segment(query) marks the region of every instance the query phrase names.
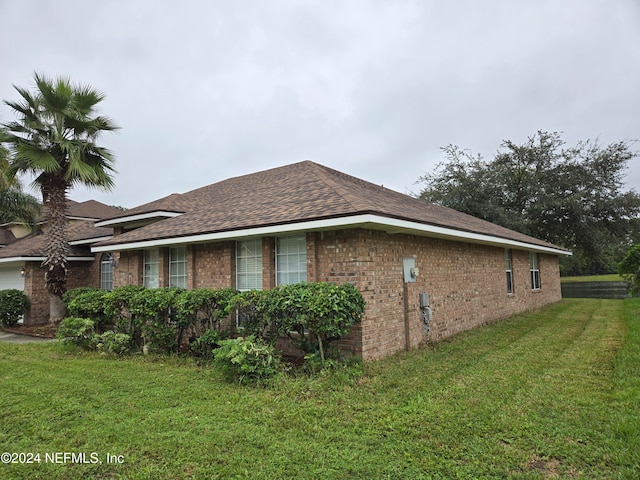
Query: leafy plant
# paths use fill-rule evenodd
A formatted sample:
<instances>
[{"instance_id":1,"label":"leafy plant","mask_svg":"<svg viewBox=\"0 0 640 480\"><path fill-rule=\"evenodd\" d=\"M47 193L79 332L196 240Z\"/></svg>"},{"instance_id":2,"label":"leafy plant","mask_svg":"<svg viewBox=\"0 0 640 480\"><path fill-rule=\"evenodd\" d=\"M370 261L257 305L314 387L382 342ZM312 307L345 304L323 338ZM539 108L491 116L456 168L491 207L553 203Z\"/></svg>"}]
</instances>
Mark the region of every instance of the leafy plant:
<instances>
[{"instance_id":1,"label":"leafy plant","mask_svg":"<svg viewBox=\"0 0 640 480\"><path fill-rule=\"evenodd\" d=\"M207 330L198 337L195 340L190 346L190 353L205 360L213 360L215 350L220 347L220 343L223 339L226 336L214 330Z\"/></svg>"},{"instance_id":2,"label":"leafy plant","mask_svg":"<svg viewBox=\"0 0 640 480\"><path fill-rule=\"evenodd\" d=\"M76 345L85 349L93 349L95 345L94 345L93 341L95 334L94 323L90 318L68 317L61 321L57 333L57 337L64 343Z\"/></svg>"},{"instance_id":3,"label":"leafy plant","mask_svg":"<svg viewBox=\"0 0 640 480\"><path fill-rule=\"evenodd\" d=\"M100 330L111 320L105 312L105 299L107 292L102 290L94 289L85 289L73 295L67 305L68 314L73 317L90 318L94 321L96 329Z\"/></svg>"},{"instance_id":4,"label":"leafy plant","mask_svg":"<svg viewBox=\"0 0 640 480\"><path fill-rule=\"evenodd\" d=\"M131 338L131 345L141 345L142 341L142 328L141 321L131 311L131 305L137 295L146 290L144 287L136 285L128 285L113 289L112 291L106 293L104 298L105 304L104 310L106 315L115 326L117 332L128 334Z\"/></svg>"},{"instance_id":5,"label":"leafy plant","mask_svg":"<svg viewBox=\"0 0 640 480\"><path fill-rule=\"evenodd\" d=\"M337 339L348 333L352 325L360 321L364 314L365 301L359 291L351 283L337 284L325 282L286 285L280 289L278 305L280 320L278 324L278 332L291 336L294 331L297 335L296 344L310 353L311 348L317 348L323 361L325 360L324 350L330 341Z\"/></svg>"},{"instance_id":6,"label":"leafy plant","mask_svg":"<svg viewBox=\"0 0 640 480\"><path fill-rule=\"evenodd\" d=\"M92 340L92 342L98 350L119 355L125 354L130 350L131 342L131 337L128 335L123 333L119 333L109 330L101 334L96 334Z\"/></svg>"},{"instance_id":7,"label":"leafy plant","mask_svg":"<svg viewBox=\"0 0 640 480\"><path fill-rule=\"evenodd\" d=\"M626 282L630 293L635 296L640 295L640 243L631 248L627 253L623 260L619 264L619 273L622 275Z\"/></svg>"},{"instance_id":8,"label":"leafy plant","mask_svg":"<svg viewBox=\"0 0 640 480\"><path fill-rule=\"evenodd\" d=\"M25 312L28 305L28 300L24 292L16 289L9 289L0 291L0 325L7 327L10 327L16 325Z\"/></svg>"},{"instance_id":9,"label":"leafy plant","mask_svg":"<svg viewBox=\"0 0 640 480\"><path fill-rule=\"evenodd\" d=\"M152 350L163 353L178 352L182 331L177 324L173 310L174 298L185 290L173 288L162 288L160 289L148 289L137 293L131 300L129 307L131 314L140 321L141 333L145 343L151 345Z\"/></svg>"},{"instance_id":10,"label":"leafy plant","mask_svg":"<svg viewBox=\"0 0 640 480\"><path fill-rule=\"evenodd\" d=\"M231 300L238 292L233 289L228 288L219 290L211 289L197 289L182 292L175 300L175 315L177 320L189 326L195 326L199 321L201 329L221 331L221 322L229 315L229 305Z\"/></svg>"},{"instance_id":11,"label":"leafy plant","mask_svg":"<svg viewBox=\"0 0 640 480\"><path fill-rule=\"evenodd\" d=\"M274 346L267 343L260 337L248 336L248 337L222 341L220 348L214 352L214 363L221 368L229 380L244 383L261 383L284 371L284 364L276 353Z\"/></svg>"},{"instance_id":12,"label":"leafy plant","mask_svg":"<svg viewBox=\"0 0 640 480\"><path fill-rule=\"evenodd\" d=\"M273 327L274 323L273 317L268 315L269 307L273 302L275 291L273 290L266 291L253 290L243 292L233 297L230 302L230 310L234 311L237 316L239 329L247 336L254 336L257 338L262 338L273 345L277 339L277 333Z\"/></svg>"},{"instance_id":13,"label":"leafy plant","mask_svg":"<svg viewBox=\"0 0 640 480\"><path fill-rule=\"evenodd\" d=\"M78 296L88 292L94 292L99 290L94 287L79 287L66 291L62 296L62 300L64 304L67 309L69 308L69 304Z\"/></svg>"}]
</instances>

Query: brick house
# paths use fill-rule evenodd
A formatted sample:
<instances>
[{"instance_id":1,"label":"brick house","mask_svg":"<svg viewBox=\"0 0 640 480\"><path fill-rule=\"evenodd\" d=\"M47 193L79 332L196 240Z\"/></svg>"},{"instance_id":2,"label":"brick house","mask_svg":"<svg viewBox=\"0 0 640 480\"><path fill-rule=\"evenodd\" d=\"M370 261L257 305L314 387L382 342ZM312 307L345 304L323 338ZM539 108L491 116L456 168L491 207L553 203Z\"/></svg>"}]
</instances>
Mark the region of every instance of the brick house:
<instances>
[{"instance_id":1,"label":"brick house","mask_svg":"<svg viewBox=\"0 0 640 480\"><path fill-rule=\"evenodd\" d=\"M93 244L91 249L104 267L100 276L114 286L140 284L150 287L269 289L277 285L305 281L351 282L361 291L367 303L365 317L340 344L343 351L371 360L419 345L427 339L438 340L462 331L561 299L558 257L571 253L546 242L434 204L430 204L308 161L225 180L182 194L174 194L95 222L98 229L113 229L113 237ZM428 305L432 319L427 329L424 321Z\"/></svg>"},{"instance_id":2,"label":"brick house","mask_svg":"<svg viewBox=\"0 0 640 480\"><path fill-rule=\"evenodd\" d=\"M0 271L0 289L16 289L24 291L29 300L30 305L23 320L25 324L47 323L49 315L49 298L45 287L44 270L40 267L45 258L44 249L46 237L42 234L47 230L46 212L38 222L35 233L29 226L17 223L0 225ZM68 289L84 286L111 288L108 284L101 284L101 271L105 268L102 264L108 256L98 255L91 252L90 245L113 236L113 228L95 228L94 223L101 219L116 215L122 211L93 200L79 203L69 199L67 206L68 227L67 231L70 244L68 278Z\"/></svg>"}]
</instances>

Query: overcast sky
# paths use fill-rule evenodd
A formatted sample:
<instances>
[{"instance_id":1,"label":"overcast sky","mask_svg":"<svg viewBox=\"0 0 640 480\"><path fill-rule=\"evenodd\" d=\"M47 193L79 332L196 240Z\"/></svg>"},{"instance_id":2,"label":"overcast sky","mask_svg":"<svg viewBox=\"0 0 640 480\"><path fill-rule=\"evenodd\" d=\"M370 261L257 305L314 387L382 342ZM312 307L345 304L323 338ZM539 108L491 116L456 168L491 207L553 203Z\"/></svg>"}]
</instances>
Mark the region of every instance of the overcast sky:
<instances>
[{"instance_id":1,"label":"overcast sky","mask_svg":"<svg viewBox=\"0 0 640 480\"><path fill-rule=\"evenodd\" d=\"M69 195L78 202L92 198L129 208L173 193L181 193L228 178L307 159L404 193L421 190L416 180L444 159L439 148L452 143L491 159L504 139L522 143L539 130L562 132L568 145L597 137L601 144L640 139L640 0L244 0L121 0L0 0L0 100L19 100L12 84L32 88L34 71L69 76L73 81L88 84L107 93L99 112L114 119L122 130L104 136L101 143L117 155L116 189L110 193L77 189ZM635 159L627 175L628 186L640 192L640 159ZM15 119L8 106L1 104L0 123Z\"/></svg>"}]
</instances>

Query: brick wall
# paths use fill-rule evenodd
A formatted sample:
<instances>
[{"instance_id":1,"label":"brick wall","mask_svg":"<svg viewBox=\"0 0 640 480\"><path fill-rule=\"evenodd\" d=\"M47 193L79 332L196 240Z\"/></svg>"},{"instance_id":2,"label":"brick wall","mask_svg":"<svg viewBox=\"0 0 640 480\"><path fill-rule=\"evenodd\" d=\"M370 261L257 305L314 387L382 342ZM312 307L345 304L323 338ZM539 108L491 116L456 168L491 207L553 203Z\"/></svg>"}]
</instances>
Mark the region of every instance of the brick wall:
<instances>
[{"instance_id":1,"label":"brick wall","mask_svg":"<svg viewBox=\"0 0 640 480\"><path fill-rule=\"evenodd\" d=\"M541 289L533 292L530 284L529 255L528 251L512 250L514 294L507 294L504 254L504 248L362 229L307 233L307 281L352 282L361 292L366 302L365 320L353 328L350 334L338 343L344 352L361 356L366 360L378 359L403 349L414 347L426 341L419 304L419 292L429 293L433 317L429 339L436 341L477 326L490 323L513 314L561 300L558 260L556 256L539 254ZM187 248L188 288L218 288L235 287L235 241L193 245ZM142 251L116 253L119 265L114 271L114 286L142 283ZM263 238L263 289L275 287L275 239ZM413 257L419 270L416 283L403 282L403 261L404 257ZM161 257L167 255L161 249Z\"/></svg>"},{"instance_id":2,"label":"brick wall","mask_svg":"<svg viewBox=\"0 0 640 480\"><path fill-rule=\"evenodd\" d=\"M317 281L353 282L361 291L367 303L365 319L344 342L344 349L362 354L364 359L378 359L402 349L414 347L426 340L419 308L419 292L429 293L433 317L430 340L439 340L468 329L495 321L513 314L560 300L560 282L557 256L540 254L541 290L531 291L529 268L529 252L513 250L514 294L507 295L503 248L399 234L391 235L381 231L361 230L346 231L317 233L308 245L316 262L314 273ZM403 284L403 257L414 257L420 274L415 283Z\"/></svg>"},{"instance_id":3,"label":"brick wall","mask_svg":"<svg viewBox=\"0 0 640 480\"><path fill-rule=\"evenodd\" d=\"M29 299L29 307L24 318L24 324L29 325L47 323L49 318L49 297L45 285L44 272L40 267L40 262L26 262L24 267L26 275L25 278L24 292Z\"/></svg>"},{"instance_id":4,"label":"brick wall","mask_svg":"<svg viewBox=\"0 0 640 480\"><path fill-rule=\"evenodd\" d=\"M113 270L113 288L128 285L138 285L142 284L142 259L143 252L139 251L124 251L114 253L114 260L117 265Z\"/></svg>"},{"instance_id":5,"label":"brick wall","mask_svg":"<svg viewBox=\"0 0 640 480\"><path fill-rule=\"evenodd\" d=\"M188 247L187 254L188 264L191 268L188 269L188 285L193 288L227 288L235 286L235 244L232 242L226 242L195 245Z\"/></svg>"},{"instance_id":6,"label":"brick wall","mask_svg":"<svg viewBox=\"0 0 640 480\"><path fill-rule=\"evenodd\" d=\"M24 292L29 299L29 308L25 316L24 323L28 325L47 323L49 319L49 297L46 289L44 277L44 271L40 266L42 262L25 262L25 268L26 276L25 281ZM96 255L96 258L91 262L86 261L80 262L69 262L67 277L67 289L70 290L79 287L89 286L96 287L100 287L100 255Z\"/></svg>"}]
</instances>

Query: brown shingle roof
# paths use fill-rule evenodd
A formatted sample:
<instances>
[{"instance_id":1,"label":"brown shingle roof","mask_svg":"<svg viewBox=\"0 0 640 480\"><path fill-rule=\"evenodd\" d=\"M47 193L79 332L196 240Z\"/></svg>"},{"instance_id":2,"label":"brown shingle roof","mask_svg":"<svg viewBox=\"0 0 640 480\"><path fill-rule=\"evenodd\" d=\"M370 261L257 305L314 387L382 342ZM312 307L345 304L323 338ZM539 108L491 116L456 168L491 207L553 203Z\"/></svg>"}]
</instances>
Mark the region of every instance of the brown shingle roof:
<instances>
[{"instance_id":1,"label":"brown shingle roof","mask_svg":"<svg viewBox=\"0 0 640 480\"><path fill-rule=\"evenodd\" d=\"M13 243L16 239L13 233L9 230L4 228L0 228L0 246L4 246Z\"/></svg>"},{"instance_id":2,"label":"brown shingle roof","mask_svg":"<svg viewBox=\"0 0 640 480\"><path fill-rule=\"evenodd\" d=\"M130 210L114 218L163 210L184 213L176 217L170 218L124 233L98 245L103 246L182 237L229 231L295 223L307 221L370 214L466 232L492 236L540 246L559 248L551 244L456 211L402 194L309 161L298 163L229 179L182 194L174 194Z\"/></svg>"},{"instance_id":3,"label":"brown shingle roof","mask_svg":"<svg viewBox=\"0 0 640 480\"><path fill-rule=\"evenodd\" d=\"M68 212L69 216L93 219L102 219L111 217L120 213L122 211L115 207L104 204L94 200L89 200L80 203L74 202L69 206Z\"/></svg>"},{"instance_id":4,"label":"brown shingle roof","mask_svg":"<svg viewBox=\"0 0 640 480\"><path fill-rule=\"evenodd\" d=\"M117 216L123 212L119 209L94 200L90 200L83 202L78 202L68 199L67 202L67 216L70 217L92 219L102 219ZM39 222L46 221L47 215L47 209L44 207Z\"/></svg>"},{"instance_id":5,"label":"brown shingle roof","mask_svg":"<svg viewBox=\"0 0 640 480\"><path fill-rule=\"evenodd\" d=\"M6 258L25 257L41 257L45 256L44 250L45 244L45 235L38 233L20 239L5 247L0 249L0 259ZM69 242L89 240L87 239L106 237L112 235L112 230L107 228L98 228L94 226L92 221L79 221L68 225L67 232ZM70 246L69 257L89 257L93 256L88 247L84 246Z\"/></svg>"}]
</instances>

